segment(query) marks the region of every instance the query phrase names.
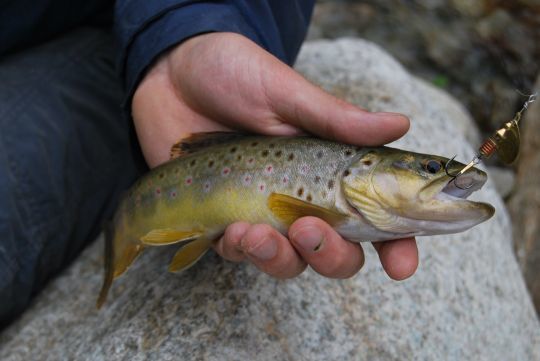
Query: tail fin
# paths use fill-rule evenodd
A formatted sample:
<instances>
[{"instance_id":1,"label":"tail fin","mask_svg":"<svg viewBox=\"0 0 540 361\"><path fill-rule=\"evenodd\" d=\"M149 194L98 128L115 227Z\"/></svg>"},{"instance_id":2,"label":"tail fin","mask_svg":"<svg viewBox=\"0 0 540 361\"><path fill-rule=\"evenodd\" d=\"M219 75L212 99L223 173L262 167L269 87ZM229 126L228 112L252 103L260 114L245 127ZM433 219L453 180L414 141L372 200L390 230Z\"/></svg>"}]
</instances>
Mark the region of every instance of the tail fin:
<instances>
[{"instance_id":1,"label":"tail fin","mask_svg":"<svg viewBox=\"0 0 540 361\"><path fill-rule=\"evenodd\" d=\"M101 308L105 301L109 290L112 284L113 280L126 271L127 269L144 248L143 245L127 240L123 237L116 237L112 224L108 224L105 229L105 259L104 263L105 267L104 281L97 300L96 305L98 309Z\"/></svg>"},{"instance_id":2,"label":"tail fin","mask_svg":"<svg viewBox=\"0 0 540 361\"><path fill-rule=\"evenodd\" d=\"M113 268L114 258L114 251L112 242L113 232L112 225L108 224L105 229L105 236L104 263L104 267L105 271L103 284L99 295L96 303L97 309L101 308L105 301L110 287L114 278L114 272Z\"/></svg>"}]
</instances>

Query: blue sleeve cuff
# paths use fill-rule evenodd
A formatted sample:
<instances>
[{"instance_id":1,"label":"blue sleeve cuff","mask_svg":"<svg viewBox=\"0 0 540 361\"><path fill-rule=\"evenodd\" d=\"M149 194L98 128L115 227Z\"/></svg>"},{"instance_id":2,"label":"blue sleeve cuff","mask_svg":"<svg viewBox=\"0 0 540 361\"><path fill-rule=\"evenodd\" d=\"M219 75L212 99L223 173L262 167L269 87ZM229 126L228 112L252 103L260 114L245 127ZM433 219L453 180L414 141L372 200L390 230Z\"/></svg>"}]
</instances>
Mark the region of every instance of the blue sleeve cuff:
<instances>
[{"instance_id":1,"label":"blue sleeve cuff","mask_svg":"<svg viewBox=\"0 0 540 361\"><path fill-rule=\"evenodd\" d=\"M119 39L125 43L123 55L120 59L120 69L125 80L126 96L124 107L129 109L132 96L138 84L153 61L163 52L189 38L199 34L211 32L233 32L241 34L260 44L261 42L254 30L246 23L243 17L234 6L223 3L211 3L205 2L204 4L192 3L180 7L176 6L172 9L163 11L160 16L156 16L145 24L139 25L139 29L132 29L131 40Z\"/></svg>"}]
</instances>

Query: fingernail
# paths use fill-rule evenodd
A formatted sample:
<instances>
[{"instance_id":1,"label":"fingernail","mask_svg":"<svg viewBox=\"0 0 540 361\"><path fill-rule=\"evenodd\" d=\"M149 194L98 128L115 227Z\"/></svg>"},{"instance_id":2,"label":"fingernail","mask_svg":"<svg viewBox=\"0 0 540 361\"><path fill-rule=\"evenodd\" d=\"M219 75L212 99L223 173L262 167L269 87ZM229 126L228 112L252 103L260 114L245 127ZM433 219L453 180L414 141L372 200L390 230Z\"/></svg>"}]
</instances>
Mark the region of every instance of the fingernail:
<instances>
[{"instance_id":1,"label":"fingernail","mask_svg":"<svg viewBox=\"0 0 540 361\"><path fill-rule=\"evenodd\" d=\"M312 227L305 227L296 232L293 236L296 243L302 248L307 251L314 252L319 250L323 242L323 235L318 228Z\"/></svg>"},{"instance_id":2,"label":"fingernail","mask_svg":"<svg viewBox=\"0 0 540 361\"><path fill-rule=\"evenodd\" d=\"M246 252L250 255L257 259L265 261L274 258L277 254L277 241L271 238L265 238L255 245L247 249Z\"/></svg>"},{"instance_id":3,"label":"fingernail","mask_svg":"<svg viewBox=\"0 0 540 361\"><path fill-rule=\"evenodd\" d=\"M406 119L406 116L402 114L393 112L376 112L372 114L376 115L378 117L392 117Z\"/></svg>"}]
</instances>

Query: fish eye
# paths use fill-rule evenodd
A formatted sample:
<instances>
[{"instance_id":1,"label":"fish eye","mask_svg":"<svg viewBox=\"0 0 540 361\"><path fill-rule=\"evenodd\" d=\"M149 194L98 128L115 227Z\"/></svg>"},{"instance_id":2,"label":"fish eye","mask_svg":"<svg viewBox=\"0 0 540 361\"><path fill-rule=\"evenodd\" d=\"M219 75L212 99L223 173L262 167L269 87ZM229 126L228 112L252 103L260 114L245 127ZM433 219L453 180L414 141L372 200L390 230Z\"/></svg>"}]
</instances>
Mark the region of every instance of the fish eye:
<instances>
[{"instance_id":1,"label":"fish eye","mask_svg":"<svg viewBox=\"0 0 540 361\"><path fill-rule=\"evenodd\" d=\"M425 164L425 168L429 173L434 174L435 174L441 170L442 166L442 164L438 161L434 160L430 160Z\"/></svg>"}]
</instances>

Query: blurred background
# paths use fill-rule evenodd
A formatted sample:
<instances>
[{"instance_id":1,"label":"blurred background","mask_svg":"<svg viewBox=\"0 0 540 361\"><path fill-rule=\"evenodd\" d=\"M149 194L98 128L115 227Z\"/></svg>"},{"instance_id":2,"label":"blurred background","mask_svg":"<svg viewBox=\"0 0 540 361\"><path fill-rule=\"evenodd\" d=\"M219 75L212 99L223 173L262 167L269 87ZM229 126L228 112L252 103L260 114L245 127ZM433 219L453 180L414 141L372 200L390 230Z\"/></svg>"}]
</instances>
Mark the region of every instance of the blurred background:
<instances>
[{"instance_id":1,"label":"blurred background","mask_svg":"<svg viewBox=\"0 0 540 361\"><path fill-rule=\"evenodd\" d=\"M530 93L540 90L540 0L318 0L307 40L360 37L380 45L401 62L410 72L451 93L469 110L483 136L487 137L511 119L527 99L515 90ZM522 133L520 158L511 166L504 166L491 158L487 163L490 174L507 205L512 218L514 238L514 248L537 311L540 310L540 176L540 100L530 108L520 125Z\"/></svg>"}]
</instances>

